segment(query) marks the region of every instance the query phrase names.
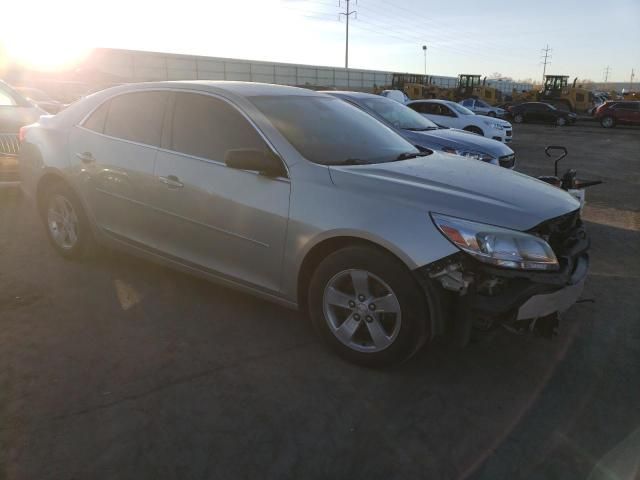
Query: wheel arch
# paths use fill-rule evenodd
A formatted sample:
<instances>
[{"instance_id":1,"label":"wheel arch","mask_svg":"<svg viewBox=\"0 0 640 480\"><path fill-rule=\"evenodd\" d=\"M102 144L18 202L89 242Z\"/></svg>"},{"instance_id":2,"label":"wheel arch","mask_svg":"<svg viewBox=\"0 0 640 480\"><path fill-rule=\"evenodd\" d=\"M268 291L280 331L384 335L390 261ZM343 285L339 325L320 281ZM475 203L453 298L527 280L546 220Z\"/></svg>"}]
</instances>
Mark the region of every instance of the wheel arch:
<instances>
[{"instance_id":1,"label":"wheel arch","mask_svg":"<svg viewBox=\"0 0 640 480\"><path fill-rule=\"evenodd\" d=\"M298 306L304 312L307 307L308 286L314 272L322 260L332 253L348 246L362 246L374 248L395 258L410 270L416 269L416 265L405 255L389 246L385 245L386 242L375 240L351 234L340 234L321 239L308 249L303 258L298 271L296 287L296 294Z\"/></svg>"}]
</instances>

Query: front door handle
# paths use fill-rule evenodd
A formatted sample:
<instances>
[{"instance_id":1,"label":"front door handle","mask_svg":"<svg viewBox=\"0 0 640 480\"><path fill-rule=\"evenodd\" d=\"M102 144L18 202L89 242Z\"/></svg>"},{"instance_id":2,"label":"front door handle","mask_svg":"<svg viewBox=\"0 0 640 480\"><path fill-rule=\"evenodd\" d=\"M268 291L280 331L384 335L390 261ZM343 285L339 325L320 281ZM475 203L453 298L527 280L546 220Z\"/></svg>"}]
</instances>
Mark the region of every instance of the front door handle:
<instances>
[{"instance_id":1,"label":"front door handle","mask_svg":"<svg viewBox=\"0 0 640 480\"><path fill-rule=\"evenodd\" d=\"M81 152L83 153L78 152L76 155L82 162L86 164L93 163L95 162L95 158L93 156L91 152Z\"/></svg>"},{"instance_id":2,"label":"front door handle","mask_svg":"<svg viewBox=\"0 0 640 480\"><path fill-rule=\"evenodd\" d=\"M165 177L162 177L164 176L159 177L159 181L164 184L166 185L170 188L183 188L184 184L180 181L178 177L174 175L169 175Z\"/></svg>"}]
</instances>

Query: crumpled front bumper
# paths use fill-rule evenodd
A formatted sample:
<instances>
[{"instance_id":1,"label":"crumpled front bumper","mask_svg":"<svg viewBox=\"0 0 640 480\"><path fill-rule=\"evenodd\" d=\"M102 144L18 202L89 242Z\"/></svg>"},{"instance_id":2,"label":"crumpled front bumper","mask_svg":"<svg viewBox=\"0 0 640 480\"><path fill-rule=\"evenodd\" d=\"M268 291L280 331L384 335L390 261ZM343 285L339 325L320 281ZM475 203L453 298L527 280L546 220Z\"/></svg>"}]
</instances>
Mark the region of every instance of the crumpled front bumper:
<instances>
[{"instance_id":1,"label":"crumpled front bumper","mask_svg":"<svg viewBox=\"0 0 640 480\"><path fill-rule=\"evenodd\" d=\"M573 273L565 287L550 293L535 295L531 297L523 304L519 308L516 316L516 320L531 319L543 317L555 313L561 313L569 309L580 297L582 293L589 266L589 260L586 254L583 257L579 257Z\"/></svg>"}]
</instances>

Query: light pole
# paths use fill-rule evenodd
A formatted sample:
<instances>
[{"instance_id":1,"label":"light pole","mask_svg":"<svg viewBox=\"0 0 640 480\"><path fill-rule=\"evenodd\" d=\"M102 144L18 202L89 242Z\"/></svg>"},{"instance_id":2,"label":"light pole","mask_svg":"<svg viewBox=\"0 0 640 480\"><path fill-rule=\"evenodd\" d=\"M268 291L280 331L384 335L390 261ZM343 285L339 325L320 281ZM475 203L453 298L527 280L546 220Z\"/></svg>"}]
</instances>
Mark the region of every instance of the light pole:
<instances>
[{"instance_id":1,"label":"light pole","mask_svg":"<svg viewBox=\"0 0 640 480\"><path fill-rule=\"evenodd\" d=\"M423 44L422 49L424 53L424 73L426 77L427 71L427 62L426 58L427 54L427 46Z\"/></svg>"}]
</instances>

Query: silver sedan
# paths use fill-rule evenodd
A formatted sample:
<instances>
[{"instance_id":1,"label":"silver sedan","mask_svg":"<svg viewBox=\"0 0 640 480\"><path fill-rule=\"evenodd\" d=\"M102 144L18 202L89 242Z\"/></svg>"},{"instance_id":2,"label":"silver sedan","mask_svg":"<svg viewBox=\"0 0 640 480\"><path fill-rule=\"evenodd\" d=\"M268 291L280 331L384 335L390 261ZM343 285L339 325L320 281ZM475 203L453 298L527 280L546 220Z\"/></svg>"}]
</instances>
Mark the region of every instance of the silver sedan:
<instances>
[{"instance_id":1,"label":"silver sedan","mask_svg":"<svg viewBox=\"0 0 640 480\"><path fill-rule=\"evenodd\" d=\"M563 191L518 173L458 156L418 150L390 128L359 109L331 96L292 87L235 82L164 82L120 86L88 96L56 115L23 129L20 163L23 190L37 205L53 247L64 257L82 257L97 240L307 312L321 335L343 358L366 366L384 366L407 359L431 338L451 330L465 332L470 323L526 325L568 308L579 296L587 269L587 242L581 227L578 202Z\"/></svg>"}]
</instances>

